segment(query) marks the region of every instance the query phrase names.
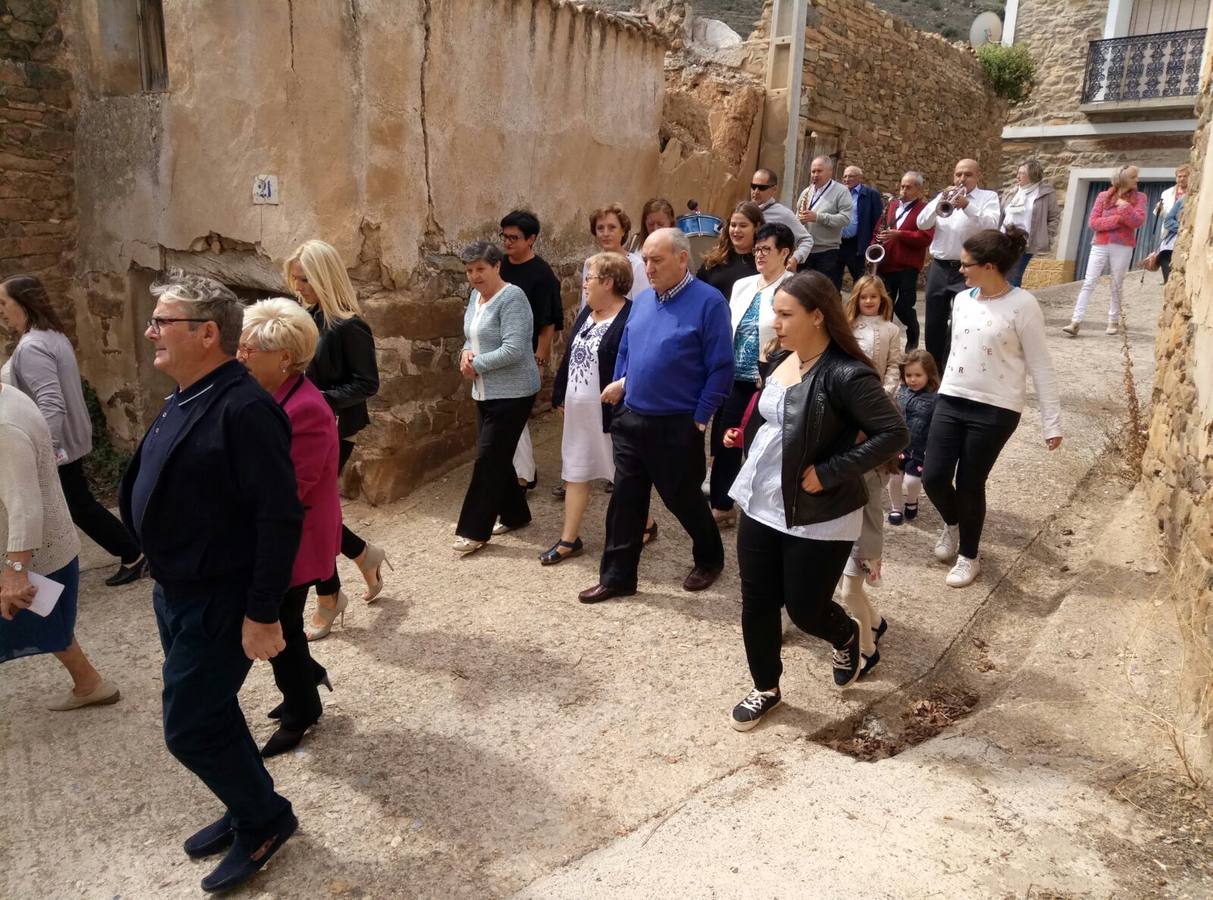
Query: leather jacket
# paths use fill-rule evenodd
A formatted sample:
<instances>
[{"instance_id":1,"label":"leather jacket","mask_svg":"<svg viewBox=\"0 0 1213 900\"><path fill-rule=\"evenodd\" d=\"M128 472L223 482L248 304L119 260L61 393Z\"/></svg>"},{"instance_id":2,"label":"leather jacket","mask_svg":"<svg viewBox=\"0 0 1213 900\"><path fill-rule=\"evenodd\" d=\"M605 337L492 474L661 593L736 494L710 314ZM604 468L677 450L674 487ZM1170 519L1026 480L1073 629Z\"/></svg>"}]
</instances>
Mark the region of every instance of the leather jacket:
<instances>
[{"instance_id":1,"label":"leather jacket","mask_svg":"<svg viewBox=\"0 0 1213 900\"><path fill-rule=\"evenodd\" d=\"M373 335L368 325L359 317L355 316L326 327L319 306L310 310L320 334L315 354L305 374L322 393L337 416L339 439L349 439L370 422L366 401L379 391L379 379Z\"/></svg>"},{"instance_id":2,"label":"leather jacket","mask_svg":"<svg viewBox=\"0 0 1213 900\"><path fill-rule=\"evenodd\" d=\"M885 391L874 369L831 344L820 360L798 383L786 390L782 444L782 489L787 527L819 523L837 518L865 505L868 498L863 475L896 457L909 441L909 432L900 411ZM814 495L802 489L801 481L808 466L813 465L824 490ZM750 446L763 418L756 408L747 427L744 446ZM779 351L770 360L765 371L772 374L791 352ZM856 442L861 431L866 437Z\"/></svg>"}]
</instances>

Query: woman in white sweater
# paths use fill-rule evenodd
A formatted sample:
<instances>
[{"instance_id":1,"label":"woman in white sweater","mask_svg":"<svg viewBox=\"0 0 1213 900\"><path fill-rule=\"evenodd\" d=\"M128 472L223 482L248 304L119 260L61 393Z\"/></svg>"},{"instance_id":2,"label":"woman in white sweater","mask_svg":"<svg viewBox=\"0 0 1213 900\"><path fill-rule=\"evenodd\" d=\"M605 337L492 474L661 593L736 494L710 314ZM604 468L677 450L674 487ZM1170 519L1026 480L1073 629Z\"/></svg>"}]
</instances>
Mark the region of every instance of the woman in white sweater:
<instances>
[{"instance_id":1,"label":"woman in white sweater","mask_svg":"<svg viewBox=\"0 0 1213 900\"><path fill-rule=\"evenodd\" d=\"M922 485L946 524L934 550L940 562L956 561L945 582L952 587L965 587L979 575L978 549L986 511L985 483L1002 449L1018 425L1025 402L1027 376L1031 376L1037 394L1045 441L1049 451L1061 445L1060 400L1045 336L1043 314L1034 295L1010 285L1006 277L1026 248L1026 234L1012 225L1004 234L992 229L979 232L963 244L960 269L971 289L957 294L953 305L951 346L928 437Z\"/></svg>"},{"instance_id":2,"label":"woman in white sweater","mask_svg":"<svg viewBox=\"0 0 1213 900\"><path fill-rule=\"evenodd\" d=\"M120 696L117 687L105 681L89 661L73 636L77 607L79 538L73 525L59 480L50 430L34 402L12 386L0 385L0 539L5 553L0 559L0 662L41 653L53 653L73 677L73 690L48 702L48 709L62 711L117 702ZM40 614L30 610L38 591L29 578L31 571L61 585L63 590L53 608Z\"/></svg>"}]
</instances>

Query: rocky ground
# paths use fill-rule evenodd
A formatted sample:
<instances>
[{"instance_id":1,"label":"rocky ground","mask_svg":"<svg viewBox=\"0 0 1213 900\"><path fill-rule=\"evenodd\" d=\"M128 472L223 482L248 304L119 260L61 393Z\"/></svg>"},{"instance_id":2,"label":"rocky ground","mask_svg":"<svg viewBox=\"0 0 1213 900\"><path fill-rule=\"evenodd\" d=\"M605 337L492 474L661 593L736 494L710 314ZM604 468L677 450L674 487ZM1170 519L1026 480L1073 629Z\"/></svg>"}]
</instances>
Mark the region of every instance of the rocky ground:
<instances>
[{"instance_id":1,"label":"rocky ground","mask_svg":"<svg viewBox=\"0 0 1213 900\"><path fill-rule=\"evenodd\" d=\"M343 627L313 649L334 678L324 718L298 752L271 761L271 772L300 815L301 830L248 892L268 896L469 897L688 896L1208 896L1208 815L1154 725L1166 719L1178 662L1163 575L1150 557L1149 536L1106 448L1123 433L1119 341L1096 332L1072 341L1059 334L1075 294L1072 286L1042 292L1064 398L1066 442L1054 455L1044 450L1034 403L994 472L982 579L968 590L948 590L930 552L939 523L933 513L888 534L885 583L876 596L891 624L880 669L853 690L833 689L825 649L797 634L786 642L785 706L754 732L738 735L727 726L728 710L747 690L735 565L706 594L689 596L678 587L689 566L689 543L661 509L662 536L645 554L638 596L589 608L575 602L576 591L594 583L606 495L595 496L584 533L590 553L548 570L534 558L556 538L561 508L547 493L558 470L559 424L550 416L534 421L542 487L533 497L534 524L463 560L448 550L466 467L389 507L347 509L355 529L388 548L394 566L385 598L370 608L354 602ZM179 841L217 814L213 798L166 754L159 728L158 651L147 583L113 591L100 585L111 565L89 547L80 606L79 640L125 696L117 706L68 714L46 713L40 701L65 683L61 668L46 656L5 664L0 679L0 897L184 897L196 895L207 865L185 859ZM1138 377L1149 380L1160 291L1134 274L1129 283L1131 336ZM258 664L242 698L257 739L273 731L263 714L277 701L268 665ZM1092 301L1094 320L1106 306L1106 287Z\"/></svg>"}]
</instances>

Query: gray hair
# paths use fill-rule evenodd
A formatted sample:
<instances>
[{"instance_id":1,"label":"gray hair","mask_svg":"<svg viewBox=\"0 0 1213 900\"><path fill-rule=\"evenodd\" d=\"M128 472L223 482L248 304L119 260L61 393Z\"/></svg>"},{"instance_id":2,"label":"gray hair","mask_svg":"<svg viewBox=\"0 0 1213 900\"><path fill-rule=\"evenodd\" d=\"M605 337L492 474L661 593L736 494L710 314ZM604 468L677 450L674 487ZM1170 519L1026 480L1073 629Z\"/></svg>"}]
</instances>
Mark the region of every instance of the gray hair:
<instances>
[{"instance_id":1,"label":"gray hair","mask_svg":"<svg viewBox=\"0 0 1213 900\"><path fill-rule=\"evenodd\" d=\"M460 258L465 266L481 261L485 262L491 266L497 266L502 262L503 254L501 250L496 244L486 241L476 241L466 246L460 253Z\"/></svg>"},{"instance_id":2,"label":"gray hair","mask_svg":"<svg viewBox=\"0 0 1213 900\"><path fill-rule=\"evenodd\" d=\"M159 299L177 302L187 305L190 318L198 318L213 322L217 325L220 336L220 345L225 355L234 356L238 347L243 325L243 306L235 294L223 284L211 278L195 274L188 274L180 269L170 269L163 278L150 288L151 295ZM197 323L189 323L190 331L196 330Z\"/></svg>"},{"instance_id":3,"label":"gray hair","mask_svg":"<svg viewBox=\"0 0 1213 900\"><path fill-rule=\"evenodd\" d=\"M1044 175L1043 165L1034 157L1030 157L1021 162L1021 167L1025 168L1031 183L1042 182Z\"/></svg>"},{"instance_id":4,"label":"gray hair","mask_svg":"<svg viewBox=\"0 0 1213 900\"><path fill-rule=\"evenodd\" d=\"M924 175L920 172L915 170L911 170L904 173L903 178L910 176L918 187L923 187L925 182Z\"/></svg>"},{"instance_id":5,"label":"gray hair","mask_svg":"<svg viewBox=\"0 0 1213 900\"><path fill-rule=\"evenodd\" d=\"M816 156L812 161L812 163L823 162L828 169L832 171L835 167L834 161L829 155Z\"/></svg>"},{"instance_id":6,"label":"gray hair","mask_svg":"<svg viewBox=\"0 0 1213 900\"><path fill-rule=\"evenodd\" d=\"M650 235L649 240L659 236L663 238L669 242L671 250L676 254L682 252L686 252L689 258L691 247L688 237L682 230L676 227L668 227L657 230Z\"/></svg>"}]
</instances>

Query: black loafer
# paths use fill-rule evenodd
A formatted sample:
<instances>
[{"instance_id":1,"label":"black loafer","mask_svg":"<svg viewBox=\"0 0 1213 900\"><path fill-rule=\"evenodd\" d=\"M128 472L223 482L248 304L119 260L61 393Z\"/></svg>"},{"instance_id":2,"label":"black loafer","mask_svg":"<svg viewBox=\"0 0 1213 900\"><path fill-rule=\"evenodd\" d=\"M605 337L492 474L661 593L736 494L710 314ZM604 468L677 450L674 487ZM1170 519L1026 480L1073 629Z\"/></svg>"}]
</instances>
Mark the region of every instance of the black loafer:
<instances>
[{"instance_id":1,"label":"black loafer","mask_svg":"<svg viewBox=\"0 0 1213 900\"><path fill-rule=\"evenodd\" d=\"M272 857L297 830L298 821L292 812L287 812L279 821L278 825L263 839L255 843L244 840L235 842L218 866L200 882L204 891L212 893L231 890L245 883L266 865Z\"/></svg>"},{"instance_id":2,"label":"black loafer","mask_svg":"<svg viewBox=\"0 0 1213 900\"><path fill-rule=\"evenodd\" d=\"M121 564L118 570L103 582L108 586L121 586L132 583L145 576L148 570L148 564L145 557L142 557L131 565Z\"/></svg>"},{"instance_id":3,"label":"black loafer","mask_svg":"<svg viewBox=\"0 0 1213 900\"><path fill-rule=\"evenodd\" d=\"M632 596L636 593L635 589L628 590L609 587L601 584L597 584L592 587L579 593L578 600L582 603L589 604L601 602L620 597Z\"/></svg>"},{"instance_id":4,"label":"black loafer","mask_svg":"<svg viewBox=\"0 0 1213 900\"><path fill-rule=\"evenodd\" d=\"M226 850L233 843L235 836L230 814L225 814L222 818L202 829L186 839L183 846L186 854L193 859L201 859Z\"/></svg>"}]
</instances>

